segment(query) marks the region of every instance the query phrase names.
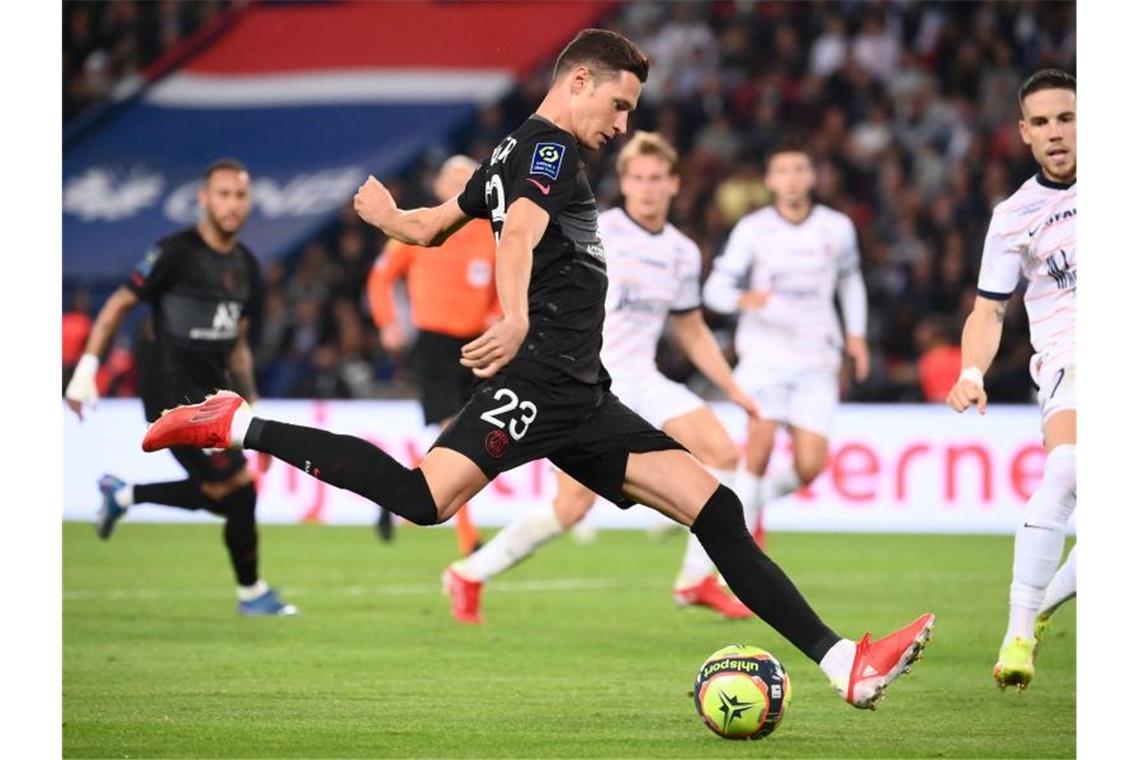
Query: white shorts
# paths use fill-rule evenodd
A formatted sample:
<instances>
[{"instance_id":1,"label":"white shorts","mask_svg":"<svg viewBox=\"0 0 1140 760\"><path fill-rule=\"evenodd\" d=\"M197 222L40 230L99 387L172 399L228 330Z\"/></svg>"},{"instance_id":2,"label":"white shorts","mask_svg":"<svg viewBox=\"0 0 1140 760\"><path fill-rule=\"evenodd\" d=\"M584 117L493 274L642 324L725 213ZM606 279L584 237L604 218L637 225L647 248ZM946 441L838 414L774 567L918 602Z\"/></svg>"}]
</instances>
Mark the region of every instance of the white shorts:
<instances>
[{"instance_id":1,"label":"white shorts","mask_svg":"<svg viewBox=\"0 0 1140 760\"><path fill-rule=\"evenodd\" d=\"M740 365L734 374L738 383L758 403L761 418L780 422L828 437L839 399L838 373L828 370L799 370L784 372L769 370L757 370Z\"/></svg>"},{"instance_id":2,"label":"white shorts","mask_svg":"<svg viewBox=\"0 0 1140 760\"><path fill-rule=\"evenodd\" d=\"M705 406L706 402L685 386L670 380L656 371L644 374L613 377L611 389L620 401L656 428L661 429L668 420L682 416Z\"/></svg>"},{"instance_id":3,"label":"white shorts","mask_svg":"<svg viewBox=\"0 0 1140 760\"><path fill-rule=\"evenodd\" d=\"M1076 362L1065 364L1051 360L1047 354L1035 354L1030 361L1030 372L1032 380L1038 388L1037 398L1041 409L1043 426L1051 415L1059 411L1076 409Z\"/></svg>"}]
</instances>

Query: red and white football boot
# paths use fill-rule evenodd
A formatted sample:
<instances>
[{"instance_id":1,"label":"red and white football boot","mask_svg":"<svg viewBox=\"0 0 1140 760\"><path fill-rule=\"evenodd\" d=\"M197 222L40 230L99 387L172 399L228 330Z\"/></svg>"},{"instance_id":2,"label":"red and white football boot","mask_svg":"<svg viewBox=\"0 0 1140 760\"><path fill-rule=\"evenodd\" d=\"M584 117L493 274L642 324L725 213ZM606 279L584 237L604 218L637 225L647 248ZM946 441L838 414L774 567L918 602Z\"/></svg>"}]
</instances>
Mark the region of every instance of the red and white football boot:
<instances>
[{"instance_id":1,"label":"red and white football boot","mask_svg":"<svg viewBox=\"0 0 1140 760\"><path fill-rule=\"evenodd\" d=\"M452 615L457 622L468 624L483 624L483 619L480 612L480 601L482 582L470 580L462 577L449 566L443 574L442 581L444 590L450 597Z\"/></svg>"},{"instance_id":2,"label":"red and white football boot","mask_svg":"<svg viewBox=\"0 0 1140 760\"><path fill-rule=\"evenodd\" d=\"M879 640L871 641L869 632L858 642L852 667L846 684L836 683L835 687L847 702L860 709L873 709L882 698L886 688L900 676L910 671L913 664L921 658L924 648L931 637L931 630L935 622L935 615L926 613L907 626L894 632Z\"/></svg>"},{"instance_id":3,"label":"red and white football boot","mask_svg":"<svg viewBox=\"0 0 1140 760\"><path fill-rule=\"evenodd\" d=\"M188 446L201 449L223 449L231 447L231 425L235 412L244 405L248 411L248 404L236 393L223 390L209 396L202 402L190 405L182 405L163 412L162 416L148 427L142 443L142 450L149 452L175 446Z\"/></svg>"},{"instance_id":4,"label":"red and white football boot","mask_svg":"<svg viewBox=\"0 0 1140 760\"><path fill-rule=\"evenodd\" d=\"M728 619L739 619L755 617L754 613L728 590L719 583L716 575L712 574L704 578L700 583L688 587L674 588L673 597L676 604L683 607L690 606L700 606L709 607Z\"/></svg>"}]
</instances>

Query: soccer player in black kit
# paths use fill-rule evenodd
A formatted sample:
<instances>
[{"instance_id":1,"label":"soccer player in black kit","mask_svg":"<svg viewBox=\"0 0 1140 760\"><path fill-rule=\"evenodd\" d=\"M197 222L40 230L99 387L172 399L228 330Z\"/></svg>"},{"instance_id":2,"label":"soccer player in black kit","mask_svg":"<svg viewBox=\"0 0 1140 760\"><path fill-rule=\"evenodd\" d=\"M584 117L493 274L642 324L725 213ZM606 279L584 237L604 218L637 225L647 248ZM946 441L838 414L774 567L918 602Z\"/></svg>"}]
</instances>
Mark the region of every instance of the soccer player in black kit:
<instances>
[{"instance_id":1,"label":"soccer player in black kit","mask_svg":"<svg viewBox=\"0 0 1140 760\"><path fill-rule=\"evenodd\" d=\"M157 419L163 410L221 389L233 388L251 403L257 400L248 334L251 316L260 308L262 286L258 261L237 238L251 210L250 175L237 160L221 159L207 167L198 196L202 216L198 224L159 241L136 267L127 282L114 292L98 314L81 360L65 393L68 404L82 420L83 404L96 401L95 377L99 361L126 314L141 300L151 304L154 337L143 340L138 352L141 394L148 423ZM225 518L224 540L237 581L238 611L250 615L289 615L297 612L258 576L258 539L255 520L256 490L243 453L234 449L206 452L197 447L173 447L171 452L190 477L179 481L130 485L109 474L98 482L103 499L95 527L100 538L108 539L115 525L133 503L154 503L190 510L206 510Z\"/></svg>"},{"instance_id":2,"label":"soccer player in black kit","mask_svg":"<svg viewBox=\"0 0 1140 760\"><path fill-rule=\"evenodd\" d=\"M625 508L640 502L691 528L739 599L821 667L839 694L856 707L872 708L887 686L910 667L927 642L935 618L929 613L878 641L842 639L822 622L781 569L757 547L744 524L741 502L677 443L624 406L609 390L609 378L599 359L607 277L597 226L597 207L579 158L580 149L597 150L625 130L648 74L648 60L634 44L612 31L584 30L560 53L549 92L533 116L500 143L457 197L432 208L401 211L385 188L371 176L356 195L355 208L362 218L391 237L418 245L438 244L472 217L489 218L497 241L496 282L504 318L463 348L461 363L482 379L472 397L415 470L408 469L371 444L357 438L255 417L238 396L226 392L169 412L150 427L142 443L145 451L183 444L244 447L272 454L324 481L365 496L417 524L430 525L447 519L499 473L543 456L591 490Z\"/></svg>"}]
</instances>

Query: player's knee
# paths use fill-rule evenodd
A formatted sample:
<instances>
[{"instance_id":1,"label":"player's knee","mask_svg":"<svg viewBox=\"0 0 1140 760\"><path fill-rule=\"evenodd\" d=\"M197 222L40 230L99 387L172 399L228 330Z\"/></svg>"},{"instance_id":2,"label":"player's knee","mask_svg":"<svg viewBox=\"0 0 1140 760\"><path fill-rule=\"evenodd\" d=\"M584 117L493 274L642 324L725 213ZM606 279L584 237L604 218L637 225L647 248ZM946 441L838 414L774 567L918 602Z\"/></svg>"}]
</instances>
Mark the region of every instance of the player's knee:
<instances>
[{"instance_id":1,"label":"player's knee","mask_svg":"<svg viewBox=\"0 0 1140 760\"><path fill-rule=\"evenodd\" d=\"M730 489L720 484L697 515L690 528L691 532L705 545L712 541L726 540L742 534L749 539L744 519L743 506L738 496Z\"/></svg>"},{"instance_id":2,"label":"player's knee","mask_svg":"<svg viewBox=\"0 0 1140 760\"><path fill-rule=\"evenodd\" d=\"M1045 528L1055 530L1064 530L1075 507L1076 498L1076 446L1066 445L1057 447L1047 455L1042 481L1029 499L1024 512L1024 522L1026 526Z\"/></svg>"},{"instance_id":3,"label":"player's knee","mask_svg":"<svg viewBox=\"0 0 1140 760\"><path fill-rule=\"evenodd\" d=\"M428 526L438 524L451 505L437 505L423 472L417 468L400 472L397 477L377 485L374 501L417 525ZM456 504L453 512L461 505Z\"/></svg>"},{"instance_id":4,"label":"player's knee","mask_svg":"<svg viewBox=\"0 0 1140 760\"><path fill-rule=\"evenodd\" d=\"M731 440L726 437L722 440L718 440L710 448L702 461L711 468L731 471L737 468L739 461L738 450Z\"/></svg>"},{"instance_id":5,"label":"player's knee","mask_svg":"<svg viewBox=\"0 0 1140 760\"><path fill-rule=\"evenodd\" d=\"M824 468L826 459L813 457L801 460L797 460L794 464L794 468L798 478L803 485L807 485L813 482L817 478Z\"/></svg>"},{"instance_id":6,"label":"player's knee","mask_svg":"<svg viewBox=\"0 0 1140 760\"><path fill-rule=\"evenodd\" d=\"M1076 447L1073 443L1055 447L1046 457L1043 479L1061 492L1075 497L1076 491Z\"/></svg>"}]
</instances>

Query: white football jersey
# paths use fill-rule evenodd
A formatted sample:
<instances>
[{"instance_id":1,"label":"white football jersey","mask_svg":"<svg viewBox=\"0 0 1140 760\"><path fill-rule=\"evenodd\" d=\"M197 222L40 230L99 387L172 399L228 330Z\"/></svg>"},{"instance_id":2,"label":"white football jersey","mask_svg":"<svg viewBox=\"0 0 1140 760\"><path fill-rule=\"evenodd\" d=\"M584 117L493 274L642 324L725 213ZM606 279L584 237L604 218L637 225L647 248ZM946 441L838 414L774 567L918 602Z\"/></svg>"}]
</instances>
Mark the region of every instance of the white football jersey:
<instances>
[{"instance_id":1,"label":"white football jersey","mask_svg":"<svg viewBox=\"0 0 1140 760\"><path fill-rule=\"evenodd\" d=\"M668 222L660 233L652 233L630 218L623 208L613 208L600 214L598 220L599 232L606 255L608 282L601 354L603 364L614 377L644 372L656 372L656 348L669 313L689 311L700 307L701 256L697 245Z\"/></svg>"},{"instance_id":2,"label":"white football jersey","mask_svg":"<svg viewBox=\"0 0 1140 760\"><path fill-rule=\"evenodd\" d=\"M796 225L782 217L772 205L744 216L732 230L723 253L716 260L704 290L705 303L712 309L726 313L737 312L739 297L747 290L766 291L770 296L763 307L741 312L736 332L736 349L742 367L767 368L798 371L822 369L838 371L844 340L833 300L838 289L847 334L865 336L867 315L866 294L860 271L857 235L852 219L835 210L817 203L804 221Z\"/></svg>"},{"instance_id":3,"label":"white football jersey","mask_svg":"<svg viewBox=\"0 0 1140 760\"><path fill-rule=\"evenodd\" d=\"M985 241L979 276L978 293L984 297L1001 300L1009 298L1023 276L1028 280L1024 301L1029 322L1031 342L1035 351L1062 366L1075 361L1076 317L1076 183L1065 185L1049 181L1038 174L1028 180L1011 196L995 207Z\"/></svg>"}]
</instances>

